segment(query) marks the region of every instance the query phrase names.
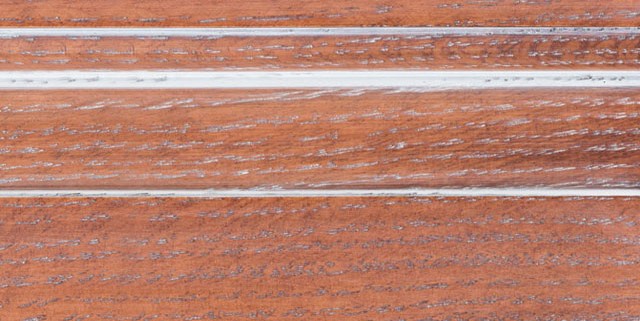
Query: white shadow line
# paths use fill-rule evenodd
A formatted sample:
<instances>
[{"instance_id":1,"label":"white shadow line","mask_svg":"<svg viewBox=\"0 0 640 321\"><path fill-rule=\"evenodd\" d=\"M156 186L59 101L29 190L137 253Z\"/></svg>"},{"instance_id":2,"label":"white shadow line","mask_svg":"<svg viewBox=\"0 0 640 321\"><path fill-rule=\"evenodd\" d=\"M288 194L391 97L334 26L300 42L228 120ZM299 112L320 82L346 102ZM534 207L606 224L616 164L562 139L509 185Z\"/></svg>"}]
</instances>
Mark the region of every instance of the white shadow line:
<instances>
[{"instance_id":1,"label":"white shadow line","mask_svg":"<svg viewBox=\"0 0 640 321\"><path fill-rule=\"evenodd\" d=\"M146 190L141 189L133 190L0 190L0 198L53 197L182 197L205 198L263 198L286 197L640 197L640 189L541 189L527 188L522 189L488 188L473 188L471 189L353 189L307 190L224 190L205 189L195 190L184 189Z\"/></svg>"},{"instance_id":2,"label":"white shadow line","mask_svg":"<svg viewBox=\"0 0 640 321\"><path fill-rule=\"evenodd\" d=\"M612 35L635 34L640 33L640 27L445 27L343 27L321 28L306 28L301 28L0 28L0 38L27 37L266 37L289 36L347 36L380 35L434 36L449 35L482 36L487 35Z\"/></svg>"},{"instance_id":3,"label":"white shadow line","mask_svg":"<svg viewBox=\"0 0 640 321\"><path fill-rule=\"evenodd\" d=\"M559 87L640 87L640 71L629 70L623 71L452 71L341 71L265 72L165 71L134 70L130 71L88 71L68 70L66 71L8 71L0 72L0 89L20 89L24 90L43 89L163 89L174 88L178 89L237 88L399 88L405 87L431 89L504 88Z\"/></svg>"}]
</instances>

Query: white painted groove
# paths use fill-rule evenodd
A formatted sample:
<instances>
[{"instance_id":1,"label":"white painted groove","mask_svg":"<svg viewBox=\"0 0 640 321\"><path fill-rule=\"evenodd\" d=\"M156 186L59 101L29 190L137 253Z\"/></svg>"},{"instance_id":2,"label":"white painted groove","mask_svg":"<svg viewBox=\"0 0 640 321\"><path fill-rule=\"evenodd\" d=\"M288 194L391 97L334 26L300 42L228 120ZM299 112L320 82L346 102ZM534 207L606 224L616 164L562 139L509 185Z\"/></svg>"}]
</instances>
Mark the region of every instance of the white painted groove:
<instances>
[{"instance_id":1,"label":"white painted groove","mask_svg":"<svg viewBox=\"0 0 640 321\"><path fill-rule=\"evenodd\" d=\"M301 28L0 28L0 38L29 37L263 37L286 36L348 36L371 35L431 35L435 36L442 35L465 35L469 36L496 35L575 35L597 34L608 35L640 33L640 27L476 27L472 28L462 27L439 28L435 27L388 27L306 28Z\"/></svg>"},{"instance_id":2,"label":"white painted groove","mask_svg":"<svg viewBox=\"0 0 640 321\"><path fill-rule=\"evenodd\" d=\"M472 189L348 189L324 190L213 190L209 189L191 190L187 189L175 190L0 190L0 198L21 197L27 198L32 197L183 197L206 198L262 198L285 197L640 197L640 189L532 189L474 188Z\"/></svg>"},{"instance_id":3,"label":"white painted groove","mask_svg":"<svg viewBox=\"0 0 640 321\"><path fill-rule=\"evenodd\" d=\"M428 90L488 88L575 87L640 87L640 71L407 71L325 71L303 72L233 72L171 71L9 71L0 73L0 89L20 89L24 90L55 89L172 89L261 88L410 88Z\"/></svg>"}]
</instances>

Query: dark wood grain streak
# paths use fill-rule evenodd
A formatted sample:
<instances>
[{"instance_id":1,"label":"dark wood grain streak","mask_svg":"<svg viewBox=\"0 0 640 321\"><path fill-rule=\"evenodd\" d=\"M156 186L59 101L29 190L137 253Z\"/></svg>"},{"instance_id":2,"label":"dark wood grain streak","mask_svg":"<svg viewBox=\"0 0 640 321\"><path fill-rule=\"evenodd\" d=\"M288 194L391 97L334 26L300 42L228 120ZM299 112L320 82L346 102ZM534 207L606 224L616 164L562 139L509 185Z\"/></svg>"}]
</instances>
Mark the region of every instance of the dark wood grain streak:
<instances>
[{"instance_id":1,"label":"dark wood grain streak","mask_svg":"<svg viewBox=\"0 0 640 321\"><path fill-rule=\"evenodd\" d=\"M0 199L0 314L3 320L240 320L478 320L483 319L536 320L637 320L640 316L640 304L638 266L640 262L640 200L636 198L379 198L269 198L251 199L125 198L56 198Z\"/></svg>"},{"instance_id":2,"label":"dark wood grain streak","mask_svg":"<svg viewBox=\"0 0 640 321\"><path fill-rule=\"evenodd\" d=\"M445 35L439 36L385 35L339 36L234 37L211 38L205 37L148 37L144 38L114 37L23 37L0 39L0 70L134 69L287 70L322 69L425 69L442 70L465 69L491 69L508 70L531 69L631 69L640 67L640 37L635 34L576 34L572 35L487 35L465 36Z\"/></svg>"},{"instance_id":3,"label":"dark wood grain streak","mask_svg":"<svg viewBox=\"0 0 640 321\"><path fill-rule=\"evenodd\" d=\"M276 188L337 188L468 187L640 187L640 92L636 89L571 89L474 90L427 92L407 88L380 90L348 89L283 90L39 91L5 91L0 100L0 119L3 123L0 133L0 183L3 188Z\"/></svg>"},{"instance_id":4,"label":"dark wood grain streak","mask_svg":"<svg viewBox=\"0 0 640 321\"><path fill-rule=\"evenodd\" d=\"M49 0L37 1L15 0L2 0L0 4L0 26L84 26L88 27L101 26L322 26L605 26L640 26L640 2L636 0L591 1L571 0L557 0L553 1L539 0L517 1L500 0L480 1L457 1L435 0L418 1L406 0L359 0L351 1L321 0L291 1L286 0L212 1L199 0L191 1L182 0L170 1L129 0L94 1Z\"/></svg>"}]
</instances>

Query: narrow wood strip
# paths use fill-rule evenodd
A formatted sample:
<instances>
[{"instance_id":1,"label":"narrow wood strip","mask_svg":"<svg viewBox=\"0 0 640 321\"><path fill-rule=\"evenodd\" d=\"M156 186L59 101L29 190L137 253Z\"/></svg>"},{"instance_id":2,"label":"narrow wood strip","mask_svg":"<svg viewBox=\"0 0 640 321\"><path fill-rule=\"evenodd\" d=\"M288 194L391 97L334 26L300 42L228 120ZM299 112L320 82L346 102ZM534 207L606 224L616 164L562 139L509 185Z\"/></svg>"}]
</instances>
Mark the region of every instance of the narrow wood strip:
<instances>
[{"instance_id":1,"label":"narrow wood strip","mask_svg":"<svg viewBox=\"0 0 640 321\"><path fill-rule=\"evenodd\" d=\"M0 199L0 314L11 320L74 320L80 318L95 320L176 320L199 319L356 320L543 319L634 320L640 317L638 266L640 262L640 198L360 198L324 198L197 199L185 198L60 198Z\"/></svg>"},{"instance_id":2,"label":"narrow wood strip","mask_svg":"<svg viewBox=\"0 0 640 321\"><path fill-rule=\"evenodd\" d=\"M28 28L14 27L0 27L0 38L33 37L206 37L210 38L231 37L301 37L334 36L397 35L426 36L478 36L501 35L557 35L561 36L570 35L614 35L635 34L640 32L640 27L625 27L611 26L593 27L589 26L571 27L555 27L523 26L521 27L174 27L170 28L162 27L131 27L127 28L109 27L64 27L50 28L32 27Z\"/></svg>"},{"instance_id":3,"label":"narrow wood strip","mask_svg":"<svg viewBox=\"0 0 640 321\"><path fill-rule=\"evenodd\" d=\"M416 1L406 0L357 0L353 1L319 0L310 0L298 3L284 0L255 0L238 2L197 0L193 1L179 0L170 1L126 0L82 2L65 0L23 1L1 0L0 25L29 27L40 26L115 26L119 27L140 26L295 26L471 26L640 26L640 2L636 0L615 0L606 2L571 0L547 1L457 1L435 0Z\"/></svg>"},{"instance_id":4,"label":"narrow wood strip","mask_svg":"<svg viewBox=\"0 0 640 321\"><path fill-rule=\"evenodd\" d=\"M321 35L283 36L173 36L122 37L104 36L23 36L0 38L0 70L45 70L90 69L117 70L141 69L267 70L384 69L472 70L599 69L637 69L640 65L640 33L600 32L584 33L580 31L545 34L488 34L456 35L426 31L422 33L398 34Z\"/></svg>"},{"instance_id":5,"label":"narrow wood strip","mask_svg":"<svg viewBox=\"0 0 640 321\"><path fill-rule=\"evenodd\" d=\"M100 91L3 91L0 113L2 117L0 183L4 188L123 188L134 189L209 188L318 189L347 188L545 187L640 188L639 106L640 92L636 89L566 89L480 90L423 92L418 89L351 89Z\"/></svg>"}]
</instances>

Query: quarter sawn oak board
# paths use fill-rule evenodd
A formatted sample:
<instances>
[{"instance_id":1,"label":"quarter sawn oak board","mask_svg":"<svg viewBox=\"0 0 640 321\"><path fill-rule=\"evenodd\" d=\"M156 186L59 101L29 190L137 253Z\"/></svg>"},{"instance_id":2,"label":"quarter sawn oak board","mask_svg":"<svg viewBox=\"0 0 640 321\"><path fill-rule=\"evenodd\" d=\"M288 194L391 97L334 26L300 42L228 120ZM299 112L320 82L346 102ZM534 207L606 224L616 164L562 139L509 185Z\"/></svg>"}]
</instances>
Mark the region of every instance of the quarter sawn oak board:
<instances>
[{"instance_id":1,"label":"quarter sawn oak board","mask_svg":"<svg viewBox=\"0 0 640 321\"><path fill-rule=\"evenodd\" d=\"M230 70L260 70L267 71L290 70L407 69L440 70L587 70L636 69L640 67L640 37L634 33L620 33L569 31L558 34L529 35L525 34L495 35L416 34L378 35L374 33L361 35L279 36L116 37L102 36L37 37L27 36L0 38L0 70L55 70L76 69L125 70L149 69Z\"/></svg>"},{"instance_id":2,"label":"quarter sawn oak board","mask_svg":"<svg viewBox=\"0 0 640 321\"><path fill-rule=\"evenodd\" d=\"M236 199L142 198L8 198L0 199L0 314L3 320L381 320L475 320L480 319L609 320L635 320L640 317L639 277L637 272L640 261L640 201L636 198L493 198L427 198L246 198Z\"/></svg>"},{"instance_id":3,"label":"quarter sawn oak board","mask_svg":"<svg viewBox=\"0 0 640 321\"><path fill-rule=\"evenodd\" d=\"M283 26L289 27L392 26L421 26L466 27L491 26L499 27L518 26L624 26L635 27L640 24L640 0L591 1L573 0L536 0L518 1L502 0L466 1L424 0L396 0L392 1L370 0L341 1L335 0L306 0L293 2L289 0L209 1L203 0L188 1L184 0L164 1L138 0L88 1L58 0L28 1L24 0L1 0L0 25L15 27L49 26L102 27L199 27L211 26L232 27L260 27Z\"/></svg>"},{"instance_id":4,"label":"quarter sawn oak board","mask_svg":"<svg viewBox=\"0 0 640 321\"><path fill-rule=\"evenodd\" d=\"M245 90L167 90L5 91L1 97L0 112L4 125L1 131L0 187L6 188L231 188L387 188L424 187L540 187L637 188L640 177L640 96L637 89L529 89L507 90L420 91L414 88L387 89Z\"/></svg>"}]
</instances>

